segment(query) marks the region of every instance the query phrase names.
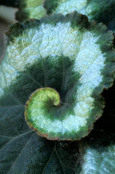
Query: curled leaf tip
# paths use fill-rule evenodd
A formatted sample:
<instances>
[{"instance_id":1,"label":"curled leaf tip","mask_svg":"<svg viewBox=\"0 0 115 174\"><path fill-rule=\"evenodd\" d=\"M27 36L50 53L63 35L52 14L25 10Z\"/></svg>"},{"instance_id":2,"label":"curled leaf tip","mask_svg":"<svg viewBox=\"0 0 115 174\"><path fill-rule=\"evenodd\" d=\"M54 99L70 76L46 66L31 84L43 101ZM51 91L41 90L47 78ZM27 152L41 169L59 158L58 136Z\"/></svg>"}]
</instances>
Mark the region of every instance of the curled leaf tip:
<instances>
[{"instance_id":1,"label":"curled leaf tip","mask_svg":"<svg viewBox=\"0 0 115 174\"><path fill-rule=\"evenodd\" d=\"M32 95L26 106L27 120L30 126L36 130L37 130L38 134L52 140L78 140L88 135L92 129L94 123L102 114L104 106L103 100L101 94L104 88L108 89L113 84L113 75L115 70L114 59L115 52L112 48L113 38L113 34L107 31L106 27L103 25L89 22L84 16L76 12L69 15L56 15L44 18L39 21L35 20L20 24L13 25L10 30L10 36L5 58L3 60L0 65L0 96L2 101L4 96L8 95L12 94L18 98L18 103L22 103L23 106L28 99L28 96ZM35 99L38 94L39 98ZM44 102L40 102L41 98ZM32 92L38 89L35 93ZM61 100L61 106L60 103L60 98ZM47 86L51 88L46 88Z\"/></svg>"},{"instance_id":2,"label":"curled leaf tip","mask_svg":"<svg viewBox=\"0 0 115 174\"><path fill-rule=\"evenodd\" d=\"M45 87L46 88L41 88L35 91L31 96L27 102L26 106L28 107L25 109L29 109L29 105L30 107L32 103L33 108L30 109L34 109L34 104L36 108L37 106L38 108L38 109L42 106L59 106L60 104L60 96L58 92L54 89L53 88Z\"/></svg>"},{"instance_id":3,"label":"curled leaf tip","mask_svg":"<svg viewBox=\"0 0 115 174\"><path fill-rule=\"evenodd\" d=\"M42 115L44 118L45 120L45 116L47 119L47 117L50 112L51 117L55 117L55 113L51 111L56 109L54 108L57 107L60 105L60 96L58 92L52 88L47 87L45 88L41 88L35 91L31 96L27 102L25 108L25 117L27 122L29 126L34 128L38 123L37 122L37 118ZM38 130L39 132L39 128L37 128Z\"/></svg>"}]
</instances>

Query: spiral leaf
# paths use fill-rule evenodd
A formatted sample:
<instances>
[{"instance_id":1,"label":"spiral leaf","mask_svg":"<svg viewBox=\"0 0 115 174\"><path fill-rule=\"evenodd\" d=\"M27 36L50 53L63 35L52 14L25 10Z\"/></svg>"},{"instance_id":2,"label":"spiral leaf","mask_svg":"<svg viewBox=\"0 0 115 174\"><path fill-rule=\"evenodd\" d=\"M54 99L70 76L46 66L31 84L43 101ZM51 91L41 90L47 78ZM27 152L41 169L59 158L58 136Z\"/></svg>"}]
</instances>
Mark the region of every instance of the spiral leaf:
<instances>
[{"instance_id":1,"label":"spiral leaf","mask_svg":"<svg viewBox=\"0 0 115 174\"><path fill-rule=\"evenodd\" d=\"M29 100L26 104L26 108L25 113L27 123L28 121L29 126L34 128L34 129L38 130L38 134L41 129L41 132L46 132L47 129L47 131L51 129L51 124L48 123L47 117L48 117L52 118L52 122L56 114L56 109L54 108L60 104L60 97L58 93L54 89L50 88L43 88L39 89L32 94ZM52 129L55 129L58 125L57 125L53 128L52 126ZM46 124L46 127L43 126ZM59 135L54 135L57 136ZM58 124L58 122L56 123ZM44 133L40 133L42 134ZM52 111L54 112L51 112ZM53 130L52 131L53 133Z\"/></svg>"},{"instance_id":2,"label":"spiral leaf","mask_svg":"<svg viewBox=\"0 0 115 174\"><path fill-rule=\"evenodd\" d=\"M115 53L112 48L113 36L112 32L108 32L105 26L101 24L89 23L86 17L76 12L68 16L56 15L48 18L44 18L40 21L35 20L21 24L17 24L12 26L8 34L9 36L9 41L6 54L0 66L0 94L1 98L0 100L1 104L5 99L7 104L8 104L12 94L17 102L25 105L29 97L34 91L38 90L39 91L34 93L41 96L43 91L43 99L48 99L45 105L42 101L40 106L37 101L42 99L40 98L36 100L32 95L29 103L29 107L26 108L27 115L26 116L28 123L32 122L31 125L40 134L50 139L69 140L77 140L87 135L93 129L93 124L102 114L104 106L103 100L100 94L101 94L104 88L109 88L113 83L113 74L115 69L114 58ZM56 107L54 102L59 103L59 95L61 103ZM50 95L51 100L46 96L49 95L50 88L52 88ZM35 102L35 107L32 103ZM36 102L38 104L36 109ZM40 108L43 107L43 110Z\"/></svg>"}]
</instances>

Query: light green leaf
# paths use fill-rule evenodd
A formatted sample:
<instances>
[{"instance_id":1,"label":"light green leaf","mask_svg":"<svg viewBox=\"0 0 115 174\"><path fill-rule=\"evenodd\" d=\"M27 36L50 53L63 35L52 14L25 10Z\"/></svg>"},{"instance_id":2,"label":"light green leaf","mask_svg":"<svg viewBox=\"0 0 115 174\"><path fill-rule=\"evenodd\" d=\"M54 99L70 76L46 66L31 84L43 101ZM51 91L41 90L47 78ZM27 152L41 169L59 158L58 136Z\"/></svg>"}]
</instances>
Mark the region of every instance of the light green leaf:
<instances>
[{"instance_id":1,"label":"light green leaf","mask_svg":"<svg viewBox=\"0 0 115 174\"><path fill-rule=\"evenodd\" d=\"M40 19L45 16L46 16L46 10L43 5L44 1L45 0L20 0L19 5L19 12L17 14L17 18L19 21L23 21L29 19Z\"/></svg>"}]
</instances>

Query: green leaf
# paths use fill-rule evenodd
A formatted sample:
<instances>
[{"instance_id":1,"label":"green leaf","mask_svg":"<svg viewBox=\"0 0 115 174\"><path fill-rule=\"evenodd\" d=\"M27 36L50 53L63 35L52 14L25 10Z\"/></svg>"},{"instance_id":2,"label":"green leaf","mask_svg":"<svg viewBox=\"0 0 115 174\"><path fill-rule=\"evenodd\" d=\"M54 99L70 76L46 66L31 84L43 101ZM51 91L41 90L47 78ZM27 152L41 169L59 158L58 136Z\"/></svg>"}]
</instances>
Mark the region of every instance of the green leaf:
<instances>
[{"instance_id":1,"label":"green leaf","mask_svg":"<svg viewBox=\"0 0 115 174\"><path fill-rule=\"evenodd\" d=\"M69 14L75 11L76 11L84 15L86 15L91 21L91 19L96 20L99 22L102 22L108 25L110 21L114 19L115 17L115 12L114 14L115 8L115 0L75 0L35 0L20 0L19 11L19 12L17 15L18 20L23 21L32 18L39 19L42 17L46 16L47 14L50 15L58 13L60 13L64 15Z\"/></svg>"},{"instance_id":2,"label":"green leaf","mask_svg":"<svg viewBox=\"0 0 115 174\"><path fill-rule=\"evenodd\" d=\"M95 174L99 173L104 174L114 174L115 172L115 138L114 134L111 134L106 132L100 131L101 132L97 131L97 132L95 131L89 138L86 142L85 141L86 146L84 146L84 151L83 162L82 169L80 173L81 174L89 174L93 173ZM82 142L81 144L83 145Z\"/></svg>"},{"instance_id":3,"label":"green leaf","mask_svg":"<svg viewBox=\"0 0 115 174\"><path fill-rule=\"evenodd\" d=\"M57 173L61 174L65 173L66 174L72 173L73 174L85 174L89 172L88 174L92 172L92 165L93 167L93 174L100 171L104 174L109 174L114 173L115 153L114 147L115 141L115 136L110 133L99 131L93 131L88 138L79 142L57 142L49 141L45 139L40 137L34 133L26 127L26 129L23 133L14 135L12 138L11 134L5 133L7 136L0 136L0 144L3 140L5 145L0 146L0 174L7 174L5 173L12 174L30 174L35 173L33 174L42 173L49 174L49 173L53 174L57 174ZM20 121L18 121L17 125L12 127L16 130L17 126ZM20 132L18 128L17 133ZM87 169L85 168L88 163ZM22 119L24 116L22 113ZM5 142L5 138L8 142ZM83 163L83 168L81 167ZM21 133L21 126L20 131ZM1 134L1 129L0 132ZM1 119L0 122L1 123Z\"/></svg>"},{"instance_id":4,"label":"green leaf","mask_svg":"<svg viewBox=\"0 0 115 174\"><path fill-rule=\"evenodd\" d=\"M58 173L74 173L76 163L78 159L79 153L78 147L77 143L56 142L50 141L47 140L38 136L37 134L30 130L25 122L24 117L24 107L17 103L17 100L13 95L11 99L9 95L9 100L7 104L6 105L6 101L2 101L2 105L4 105L0 107L0 174L31 174L46 173L44 174L51 173L51 174ZM79 160L78 163L79 165Z\"/></svg>"},{"instance_id":5,"label":"green leaf","mask_svg":"<svg viewBox=\"0 0 115 174\"><path fill-rule=\"evenodd\" d=\"M49 111L46 112L45 119L43 125L45 132L42 134L59 134L61 135L60 139L65 140L65 139L72 140L80 139L88 134L93 129L93 124L102 114L104 106L102 98L100 95L105 87L106 88L111 86L113 82L113 73L115 69L114 58L115 53L112 49L112 45L113 37L112 32L108 32L105 26L101 24L97 25L94 23L88 23L86 17L76 13L67 16L57 15L50 18L45 18L40 21L27 22L21 25L19 24L14 25L9 33L10 37L9 43L5 57L0 66L0 89L1 103L6 100L6 104L12 100L12 94L19 104L24 105L28 99L28 98L37 88L47 87L54 88L59 93L62 103L57 110L51 108L51 117L48 115ZM47 131L47 124L49 124L49 128Z\"/></svg>"},{"instance_id":6,"label":"green leaf","mask_svg":"<svg viewBox=\"0 0 115 174\"><path fill-rule=\"evenodd\" d=\"M115 173L115 130L115 125L114 127L115 119L115 111L114 102L110 102L114 100L114 96L113 95L115 91L115 83L114 86L107 91L104 91L103 96L105 97L106 105L103 115L96 123L94 129L88 138L85 138L85 142L84 140L81 144L84 150L84 155L82 159L83 165L82 169L80 173L81 174L99 173L106 174L111 174Z\"/></svg>"},{"instance_id":7,"label":"green leaf","mask_svg":"<svg viewBox=\"0 0 115 174\"><path fill-rule=\"evenodd\" d=\"M19 5L19 11L16 16L19 21L23 21L29 19L40 19L45 16L46 16L46 11L43 5L44 1L45 0L20 0Z\"/></svg>"},{"instance_id":8,"label":"green leaf","mask_svg":"<svg viewBox=\"0 0 115 174\"><path fill-rule=\"evenodd\" d=\"M60 173L71 174L80 173L82 165L84 141L76 142L59 142L49 141L39 136L28 128L24 118L24 106L29 97L36 89L48 86L55 89L60 93L61 99L64 99L65 94L70 90L67 97L72 96L75 98L74 90L71 90L76 84L76 78L78 81L85 75L84 79L89 80L88 86L82 89L79 95L85 97L87 93L95 100L97 107L93 112L97 118L102 112L101 98L100 94L104 88L108 88L112 85L113 79L112 75L114 70L114 51L112 51L112 44L111 44L113 37L111 32L108 33L104 25L89 24L83 15L76 14L65 16L58 15L50 18L41 19L43 21L33 21L22 24L17 24L11 27L9 34L9 40L6 55L0 65L0 174L36 174L40 173L51 174ZM92 80L91 75L96 74L90 68L92 61L89 67L89 63L90 57L95 59L93 68L98 73L97 76L101 81ZM98 58L95 49L99 51L102 57L98 62L102 64L101 68L97 62ZM82 106L80 114L81 113L85 114L85 110ZM97 85L90 89L93 81ZM90 33L86 38L88 39L85 40L86 33ZM78 67L74 69L78 72L74 73L73 67ZM88 62L88 68L86 71L85 67ZM101 132L96 132L98 136ZM103 66L103 61L100 60L104 60L105 64ZM89 73L85 74L88 69ZM79 54L83 54L83 56L79 56ZM104 134L104 139L107 134ZM63 59L64 64L61 63ZM97 115L97 110L99 111ZM100 76L101 73L102 79ZM85 66L81 66L85 64ZM100 69L96 68L100 67Z\"/></svg>"},{"instance_id":9,"label":"green leaf","mask_svg":"<svg viewBox=\"0 0 115 174\"><path fill-rule=\"evenodd\" d=\"M114 17L115 19L115 12L114 14L115 8L115 0L109 0L111 1L105 0L72 0L46 0L44 5L47 10L47 13L50 14L60 13L64 15L68 14L72 12L76 11L87 16L88 16L89 19L94 19L100 22L105 22L103 23L108 24Z\"/></svg>"}]
</instances>

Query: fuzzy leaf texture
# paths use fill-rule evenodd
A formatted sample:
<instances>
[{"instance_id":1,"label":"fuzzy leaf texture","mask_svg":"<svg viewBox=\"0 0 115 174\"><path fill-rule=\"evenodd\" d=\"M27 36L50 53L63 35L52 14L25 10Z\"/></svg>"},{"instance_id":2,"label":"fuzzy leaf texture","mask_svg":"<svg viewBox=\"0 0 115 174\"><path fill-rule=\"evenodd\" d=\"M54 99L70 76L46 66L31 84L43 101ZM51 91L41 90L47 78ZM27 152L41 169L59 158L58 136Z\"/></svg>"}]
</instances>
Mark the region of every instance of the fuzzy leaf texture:
<instances>
[{"instance_id":1,"label":"fuzzy leaf texture","mask_svg":"<svg viewBox=\"0 0 115 174\"><path fill-rule=\"evenodd\" d=\"M35 21L17 26L17 31L15 28L16 26L12 27L12 33L10 33L10 39L5 58L4 59L1 64L1 70L0 74L1 80L0 89L1 99L5 95L10 92L24 105L30 94L38 88L48 87L53 88L59 93L62 103L59 107L49 106L50 102L48 99L47 104L42 104L43 112L41 112L36 104L32 107L28 119L31 120L32 126L40 132L39 135L45 135L49 139L72 140L79 139L87 135L93 127L93 123L102 115L104 104L100 95L104 88L107 88L111 86L113 81L113 73L115 69L114 58L114 50L112 50L112 43L113 37L112 32L107 32L106 27L101 24L97 25L94 23L89 24L86 17L76 13L75 13L66 17L62 16L54 16L50 18L44 18L41 22ZM24 90L20 90L24 88Z\"/></svg>"},{"instance_id":2,"label":"fuzzy leaf texture","mask_svg":"<svg viewBox=\"0 0 115 174\"><path fill-rule=\"evenodd\" d=\"M19 11L16 16L18 17L16 18L20 21L24 21L28 19L34 18L36 19L40 19L45 16L47 15L46 10L46 8L45 10L43 3L44 5L44 0L21 0L19 4Z\"/></svg>"},{"instance_id":3,"label":"fuzzy leaf texture","mask_svg":"<svg viewBox=\"0 0 115 174\"><path fill-rule=\"evenodd\" d=\"M16 16L19 21L24 21L32 18L39 19L40 19L48 14L49 15L53 14L60 13L64 15L68 14L72 12L76 11L82 14L87 16L90 20L93 19L99 21L97 22L102 22L106 24L110 29L114 29L111 26L115 19L115 12L114 14L115 8L115 0L109 0L111 1L105 0L63 0L19 0L6 0L4 1L0 1L0 5L14 6L19 8L19 11ZM113 23L112 25L112 26L114 25Z\"/></svg>"},{"instance_id":4,"label":"fuzzy leaf texture","mask_svg":"<svg viewBox=\"0 0 115 174\"><path fill-rule=\"evenodd\" d=\"M17 15L18 20L23 21L32 18L40 19L42 17L46 16L46 14L51 15L51 14L60 13L64 15L68 14L72 12L76 11L87 16L90 20L93 19L99 21L97 22L102 22L108 25L110 21L114 19L115 17L115 12L114 14L115 8L115 0L93 0L36 0L21 0L19 4L19 11Z\"/></svg>"},{"instance_id":5,"label":"fuzzy leaf texture","mask_svg":"<svg viewBox=\"0 0 115 174\"><path fill-rule=\"evenodd\" d=\"M102 25L90 24L84 16L75 13L64 17L60 15L54 16L50 18L46 18L39 21L27 22L21 25L17 24L11 27L9 34L9 41L6 54L0 66L0 148L0 169L1 174L16 174L49 173L53 174L58 173L79 173L84 171L84 169L81 170L82 162L81 164L82 149L78 142L57 142L45 140L29 129L24 119L25 104L29 97L36 89L46 87L48 86L57 90L64 105L60 110L68 114L77 112L75 119L83 120L79 123L84 124L83 127L75 125L75 120L71 122L74 126L71 134L68 134L68 130L66 126L66 138L76 139L86 135L92 127L92 123L101 116L103 107L103 102L100 94L104 88L108 88L112 85L113 79L112 74L114 70L114 50L111 49L113 37L111 32L107 32L106 27ZM71 107L66 107L66 101L71 102ZM63 131L62 126L58 128ZM62 122L62 117L58 121ZM95 164L95 170L97 170L97 166ZM77 131L80 127L81 132ZM85 167L85 162L83 166Z\"/></svg>"},{"instance_id":6,"label":"fuzzy leaf texture","mask_svg":"<svg viewBox=\"0 0 115 174\"><path fill-rule=\"evenodd\" d=\"M115 18L115 12L114 14L115 8L115 0L109 0L111 1L105 0L72 0L46 0L45 2L45 6L49 15L51 12L52 14L56 13L60 13L65 15L70 13L76 11L85 15L88 16L89 19L95 19L95 20L103 22L107 24L108 22L114 18Z\"/></svg>"},{"instance_id":7,"label":"fuzzy leaf texture","mask_svg":"<svg viewBox=\"0 0 115 174\"><path fill-rule=\"evenodd\" d=\"M98 174L96 173L103 174L114 174L115 172L115 138L114 134L106 133L102 131L95 131L88 139L81 143L81 145L82 147L84 143L83 159L82 168L80 172L80 174L92 174L90 173Z\"/></svg>"}]
</instances>

